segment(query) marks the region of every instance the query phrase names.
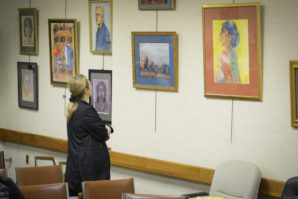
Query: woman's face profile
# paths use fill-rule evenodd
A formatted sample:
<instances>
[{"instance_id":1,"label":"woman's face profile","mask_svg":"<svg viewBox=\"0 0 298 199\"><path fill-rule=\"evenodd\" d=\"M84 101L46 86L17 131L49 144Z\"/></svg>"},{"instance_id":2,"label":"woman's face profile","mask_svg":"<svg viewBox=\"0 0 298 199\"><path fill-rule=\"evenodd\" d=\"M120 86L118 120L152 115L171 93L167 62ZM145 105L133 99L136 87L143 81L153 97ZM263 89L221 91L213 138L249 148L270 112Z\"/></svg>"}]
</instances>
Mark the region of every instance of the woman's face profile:
<instances>
[{"instance_id":1,"label":"woman's face profile","mask_svg":"<svg viewBox=\"0 0 298 199\"><path fill-rule=\"evenodd\" d=\"M223 28L220 34L220 40L222 45L226 47L230 44L231 37L230 36L225 28Z\"/></svg>"}]
</instances>

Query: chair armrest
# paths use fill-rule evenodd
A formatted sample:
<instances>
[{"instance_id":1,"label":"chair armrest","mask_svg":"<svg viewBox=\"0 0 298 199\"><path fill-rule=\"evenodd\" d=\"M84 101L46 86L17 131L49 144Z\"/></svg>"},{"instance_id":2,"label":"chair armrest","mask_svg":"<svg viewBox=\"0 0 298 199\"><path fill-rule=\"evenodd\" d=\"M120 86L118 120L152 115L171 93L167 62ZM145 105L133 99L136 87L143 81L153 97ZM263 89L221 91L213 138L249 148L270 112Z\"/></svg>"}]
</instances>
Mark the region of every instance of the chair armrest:
<instances>
[{"instance_id":1,"label":"chair armrest","mask_svg":"<svg viewBox=\"0 0 298 199\"><path fill-rule=\"evenodd\" d=\"M182 194L184 195L181 195L186 197L186 199L193 198L200 196L207 196L210 194L206 192L196 192L194 193Z\"/></svg>"}]
</instances>

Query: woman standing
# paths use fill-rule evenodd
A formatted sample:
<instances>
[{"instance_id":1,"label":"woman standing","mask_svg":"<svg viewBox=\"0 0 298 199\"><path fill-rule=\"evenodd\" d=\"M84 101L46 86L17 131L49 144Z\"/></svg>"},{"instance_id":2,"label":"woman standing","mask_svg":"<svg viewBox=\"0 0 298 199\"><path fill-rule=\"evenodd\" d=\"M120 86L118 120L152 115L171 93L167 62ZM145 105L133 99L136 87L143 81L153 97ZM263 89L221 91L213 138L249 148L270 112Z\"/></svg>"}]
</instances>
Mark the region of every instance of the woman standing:
<instances>
[{"instance_id":1,"label":"woman standing","mask_svg":"<svg viewBox=\"0 0 298 199\"><path fill-rule=\"evenodd\" d=\"M67 121L68 143L68 151L65 180L68 183L70 196L77 196L79 191L81 193L81 182L93 180L110 180L110 160L107 146L105 142L109 139L110 134L113 130L111 126L106 125L101 119L94 108L88 103L89 98L92 94L92 88L88 79L82 75L77 75L71 79L69 86L71 94L70 101L67 108Z\"/></svg>"}]
</instances>

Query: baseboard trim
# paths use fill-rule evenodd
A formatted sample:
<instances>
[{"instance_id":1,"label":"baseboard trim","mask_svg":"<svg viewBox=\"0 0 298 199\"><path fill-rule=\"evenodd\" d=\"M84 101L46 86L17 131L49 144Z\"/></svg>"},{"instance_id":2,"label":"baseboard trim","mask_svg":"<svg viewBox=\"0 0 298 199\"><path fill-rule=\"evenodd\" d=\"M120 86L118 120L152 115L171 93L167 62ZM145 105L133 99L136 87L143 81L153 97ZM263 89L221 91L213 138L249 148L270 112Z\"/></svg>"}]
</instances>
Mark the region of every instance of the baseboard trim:
<instances>
[{"instance_id":1,"label":"baseboard trim","mask_svg":"<svg viewBox=\"0 0 298 199\"><path fill-rule=\"evenodd\" d=\"M127 154L116 152L110 150L111 162L112 165L127 168L161 175L198 182L202 183L211 184L212 178L215 171L212 169L188 165L166 161ZM0 128L0 140L10 142L32 146L55 151L63 152L67 153L67 140L55 138L34 134L28 133L12 130ZM262 178L260 189L260 194L273 197L281 197L285 182L270 179Z\"/></svg>"}]
</instances>

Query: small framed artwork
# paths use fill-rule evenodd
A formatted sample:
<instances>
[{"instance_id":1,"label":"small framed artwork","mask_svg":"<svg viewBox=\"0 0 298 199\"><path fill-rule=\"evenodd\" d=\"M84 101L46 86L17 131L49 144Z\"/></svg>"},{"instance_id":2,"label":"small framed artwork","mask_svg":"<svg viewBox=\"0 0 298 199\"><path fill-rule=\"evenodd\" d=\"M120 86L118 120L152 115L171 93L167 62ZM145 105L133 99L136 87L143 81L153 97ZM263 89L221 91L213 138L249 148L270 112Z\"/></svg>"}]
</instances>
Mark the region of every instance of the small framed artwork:
<instances>
[{"instance_id":1,"label":"small framed artwork","mask_svg":"<svg viewBox=\"0 0 298 199\"><path fill-rule=\"evenodd\" d=\"M36 63L26 62L17 62L18 80L18 101L19 107L33 109L38 109L38 77L37 72L38 72Z\"/></svg>"},{"instance_id":2,"label":"small framed artwork","mask_svg":"<svg viewBox=\"0 0 298 199\"><path fill-rule=\"evenodd\" d=\"M142 10L171 10L175 9L175 0L138 0L139 2L139 9Z\"/></svg>"},{"instance_id":3,"label":"small framed artwork","mask_svg":"<svg viewBox=\"0 0 298 199\"><path fill-rule=\"evenodd\" d=\"M90 48L90 52L96 54L112 54L112 28L113 4L113 0L90 0L88 1L89 7L89 28Z\"/></svg>"},{"instance_id":4,"label":"small framed artwork","mask_svg":"<svg viewBox=\"0 0 298 199\"><path fill-rule=\"evenodd\" d=\"M66 87L72 77L79 73L78 60L78 50L77 23L76 19L48 19L49 32L50 62L51 84L58 86L62 86Z\"/></svg>"},{"instance_id":5,"label":"small framed artwork","mask_svg":"<svg viewBox=\"0 0 298 199\"><path fill-rule=\"evenodd\" d=\"M18 9L19 15L19 34L20 50L20 54L33 55L37 55L38 53L38 13L37 9L33 8L20 8Z\"/></svg>"},{"instance_id":6,"label":"small framed artwork","mask_svg":"<svg viewBox=\"0 0 298 199\"><path fill-rule=\"evenodd\" d=\"M204 65L205 93L205 97L211 97L238 98L262 101L262 77L261 54L261 39L260 16L260 3L248 3L246 4L234 4L212 5L203 5L202 9L203 19Z\"/></svg>"},{"instance_id":7,"label":"small framed artwork","mask_svg":"<svg viewBox=\"0 0 298 199\"><path fill-rule=\"evenodd\" d=\"M133 78L133 86L136 88L152 89L157 90L178 91L178 69L177 36L175 32L131 32L132 42L132 56Z\"/></svg>"},{"instance_id":8,"label":"small framed artwork","mask_svg":"<svg viewBox=\"0 0 298 199\"><path fill-rule=\"evenodd\" d=\"M89 79L91 83L93 90L92 95L90 98L90 103L95 109L99 115L101 119L105 121L110 124L111 124L112 112L112 71L110 70L89 70Z\"/></svg>"},{"instance_id":9,"label":"small framed artwork","mask_svg":"<svg viewBox=\"0 0 298 199\"><path fill-rule=\"evenodd\" d=\"M294 127L298 127L298 60L294 60L290 61L290 80L291 98L291 125Z\"/></svg>"}]
</instances>

